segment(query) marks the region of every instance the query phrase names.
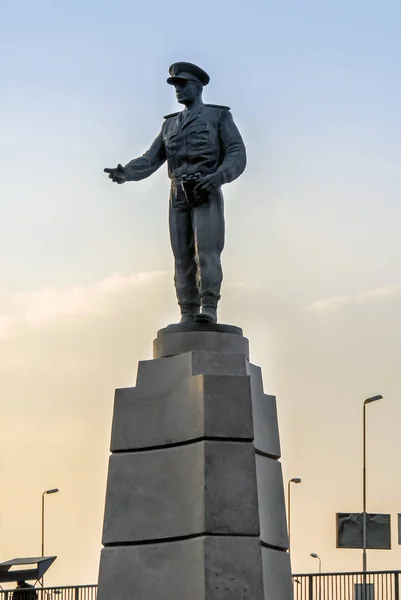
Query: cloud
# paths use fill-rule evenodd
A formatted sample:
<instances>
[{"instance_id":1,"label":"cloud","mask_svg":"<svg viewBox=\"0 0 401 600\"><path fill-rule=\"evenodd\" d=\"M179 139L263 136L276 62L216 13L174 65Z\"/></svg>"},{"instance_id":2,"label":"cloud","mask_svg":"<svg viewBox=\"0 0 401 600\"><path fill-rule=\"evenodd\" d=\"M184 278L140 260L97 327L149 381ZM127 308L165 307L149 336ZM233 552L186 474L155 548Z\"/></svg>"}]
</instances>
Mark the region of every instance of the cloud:
<instances>
[{"instance_id":1,"label":"cloud","mask_svg":"<svg viewBox=\"0 0 401 600\"><path fill-rule=\"evenodd\" d=\"M331 297L314 302L310 307L314 311L321 314L338 310L340 310L346 306L374 304L383 299L392 298L401 295L401 284L384 286L363 292L360 294L348 296L337 296Z\"/></svg>"},{"instance_id":2,"label":"cloud","mask_svg":"<svg viewBox=\"0 0 401 600\"><path fill-rule=\"evenodd\" d=\"M153 271L128 274L130 275L114 274L107 278L90 285L70 288L57 288L53 286L48 286L40 289L23 292L11 292L7 290L0 291L0 338L5 338L14 330L25 326L36 327L51 323L63 318L71 318L88 315L103 315L107 308L110 298L140 290L155 282L160 282L167 274L163 271Z\"/></svg>"}]
</instances>

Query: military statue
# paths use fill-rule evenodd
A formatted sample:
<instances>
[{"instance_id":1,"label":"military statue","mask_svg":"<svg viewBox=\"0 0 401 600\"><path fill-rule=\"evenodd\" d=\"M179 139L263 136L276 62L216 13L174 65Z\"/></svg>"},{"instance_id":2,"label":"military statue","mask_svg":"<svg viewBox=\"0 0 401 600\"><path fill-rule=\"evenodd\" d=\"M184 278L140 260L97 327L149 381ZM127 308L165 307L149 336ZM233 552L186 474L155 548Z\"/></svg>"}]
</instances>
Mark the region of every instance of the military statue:
<instances>
[{"instance_id":1,"label":"military statue","mask_svg":"<svg viewBox=\"0 0 401 600\"><path fill-rule=\"evenodd\" d=\"M216 323L222 278L221 255L224 245L225 228L223 199L221 186L232 181L241 175L246 165L246 153L244 143L228 107L202 103L202 88L209 83L211 77L203 70L192 63L180 62L170 66L167 82L175 87L177 101L186 107L183 111L166 115L160 132L148 151L142 156L131 161L127 165L103 169L115 183L121 184L127 181L138 181L151 176L166 160L171 186L169 205L169 223L171 244L175 261L175 271L174 280L178 302L181 310L181 324L188 325L195 323Z\"/></svg>"}]
</instances>

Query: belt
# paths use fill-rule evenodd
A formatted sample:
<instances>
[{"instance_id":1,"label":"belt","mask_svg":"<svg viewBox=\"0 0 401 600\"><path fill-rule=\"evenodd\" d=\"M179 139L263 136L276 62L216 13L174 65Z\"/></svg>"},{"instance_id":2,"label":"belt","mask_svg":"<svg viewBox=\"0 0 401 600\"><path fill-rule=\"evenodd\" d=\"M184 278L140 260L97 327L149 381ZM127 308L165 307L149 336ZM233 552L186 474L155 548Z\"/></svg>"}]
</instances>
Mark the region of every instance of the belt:
<instances>
[{"instance_id":1,"label":"belt","mask_svg":"<svg viewBox=\"0 0 401 600\"><path fill-rule=\"evenodd\" d=\"M177 186L181 186L182 183L189 182L199 181L202 177L202 174L199 172L197 172L193 174L183 174L179 177L176 177L172 176L171 179L171 184Z\"/></svg>"}]
</instances>

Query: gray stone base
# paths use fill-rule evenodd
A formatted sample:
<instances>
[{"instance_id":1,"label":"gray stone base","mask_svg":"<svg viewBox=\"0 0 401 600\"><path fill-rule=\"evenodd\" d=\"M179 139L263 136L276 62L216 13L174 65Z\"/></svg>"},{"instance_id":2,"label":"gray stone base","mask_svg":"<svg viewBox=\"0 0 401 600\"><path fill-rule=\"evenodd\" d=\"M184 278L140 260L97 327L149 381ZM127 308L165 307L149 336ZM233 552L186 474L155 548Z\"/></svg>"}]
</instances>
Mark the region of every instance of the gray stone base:
<instances>
[{"instance_id":1,"label":"gray stone base","mask_svg":"<svg viewBox=\"0 0 401 600\"><path fill-rule=\"evenodd\" d=\"M233 332L221 331L216 330L219 326L215 325L211 325L212 328L209 332L204 330L205 326L199 329L193 328L187 331L182 331L182 327L170 333L167 328L159 331L157 337L154 341L153 346L154 359L177 355L191 351L206 351L227 354L243 354L248 360L249 356L248 340L239 333L241 330Z\"/></svg>"},{"instance_id":2,"label":"gray stone base","mask_svg":"<svg viewBox=\"0 0 401 600\"><path fill-rule=\"evenodd\" d=\"M225 537L203 536L195 538L162 543L112 547L104 548L101 555L101 563L99 583L98 600L286 600L292 598L292 587L289 554L261 546L257 537Z\"/></svg>"},{"instance_id":3,"label":"gray stone base","mask_svg":"<svg viewBox=\"0 0 401 600\"><path fill-rule=\"evenodd\" d=\"M292 600L293 596L290 557L289 553L266 547L262 547L263 575L265 600Z\"/></svg>"},{"instance_id":4,"label":"gray stone base","mask_svg":"<svg viewBox=\"0 0 401 600\"><path fill-rule=\"evenodd\" d=\"M263 568L261 547L257 537L218 537L206 536L187 540L142 545L104 548L102 552L99 585L98 600L261 600L265 600L263 584Z\"/></svg>"},{"instance_id":5,"label":"gray stone base","mask_svg":"<svg viewBox=\"0 0 401 600\"><path fill-rule=\"evenodd\" d=\"M206 440L186 445L147 451L116 453L110 458L103 535L103 545L110 545L185 537L204 533L250 535L259 535L259 519L254 449L251 442L231 442ZM285 545L286 532L281 513L277 525L269 528L269 523L264 523L265 535L273 546ZM265 470L266 460L276 465L276 461L260 457L263 461L258 470L262 472L263 482L273 487L280 471L276 470L275 477ZM278 498L275 491L273 502Z\"/></svg>"},{"instance_id":6,"label":"gray stone base","mask_svg":"<svg viewBox=\"0 0 401 600\"><path fill-rule=\"evenodd\" d=\"M181 323L167 325L167 327L158 331L157 336L160 337L166 334L187 332L191 332L195 331L200 332L206 332L229 333L242 336L243 332L241 328L236 326L225 324L217 323L219 324L197 323L196 322L191 324L179 324Z\"/></svg>"},{"instance_id":7,"label":"gray stone base","mask_svg":"<svg viewBox=\"0 0 401 600\"><path fill-rule=\"evenodd\" d=\"M136 387L116 391L103 532L98 592L98 600L292 600L292 588L280 450L275 397L264 393L260 368L249 363L248 342L238 327L216 326L196 326L187 332L175 327L161 330L154 342L154 359L139 362Z\"/></svg>"}]
</instances>

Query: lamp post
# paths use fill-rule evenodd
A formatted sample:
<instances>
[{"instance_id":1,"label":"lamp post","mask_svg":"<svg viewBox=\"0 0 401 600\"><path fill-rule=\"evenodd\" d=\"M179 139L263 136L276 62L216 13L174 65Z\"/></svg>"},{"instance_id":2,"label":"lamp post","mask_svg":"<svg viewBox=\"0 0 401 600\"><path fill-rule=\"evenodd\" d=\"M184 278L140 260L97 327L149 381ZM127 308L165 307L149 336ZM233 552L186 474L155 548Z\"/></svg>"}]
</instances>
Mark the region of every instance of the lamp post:
<instances>
[{"instance_id":1,"label":"lamp post","mask_svg":"<svg viewBox=\"0 0 401 600\"><path fill-rule=\"evenodd\" d=\"M319 560L319 574L321 574L321 558L317 555L319 554L313 553L311 553L310 556L314 558Z\"/></svg>"},{"instance_id":2,"label":"lamp post","mask_svg":"<svg viewBox=\"0 0 401 600\"><path fill-rule=\"evenodd\" d=\"M51 494L58 493L59 489L55 488L44 491L42 494L41 517L41 556L44 557L44 540L45 520L45 496ZM44 578L42 577L41 583L43 588L44 582Z\"/></svg>"},{"instance_id":3,"label":"lamp post","mask_svg":"<svg viewBox=\"0 0 401 600\"><path fill-rule=\"evenodd\" d=\"M367 522L366 507L367 501L366 458L366 405L379 400L384 397L381 395L377 395L366 399L363 404L363 544L362 569L365 574L367 570Z\"/></svg>"},{"instance_id":4,"label":"lamp post","mask_svg":"<svg viewBox=\"0 0 401 600\"><path fill-rule=\"evenodd\" d=\"M302 481L301 478L293 478L288 481L288 491L287 495L288 501L288 546L289 553L290 551L290 546L291 524L291 483L299 484Z\"/></svg>"},{"instance_id":5,"label":"lamp post","mask_svg":"<svg viewBox=\"0 0 401 600\"><path fill-rule=\"evenodd\" d=\"M45 496L51 494L57 493L60 491L56 488L48 490L47 490L42 493L42 501L41 522L42 531L41 536L41 556L44 557L44 526L45 518L44 520L45 512Z\"/></svg>"}]
</instances>

